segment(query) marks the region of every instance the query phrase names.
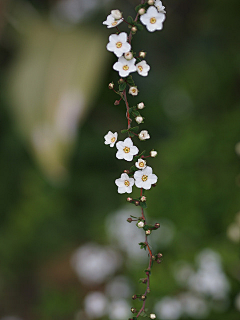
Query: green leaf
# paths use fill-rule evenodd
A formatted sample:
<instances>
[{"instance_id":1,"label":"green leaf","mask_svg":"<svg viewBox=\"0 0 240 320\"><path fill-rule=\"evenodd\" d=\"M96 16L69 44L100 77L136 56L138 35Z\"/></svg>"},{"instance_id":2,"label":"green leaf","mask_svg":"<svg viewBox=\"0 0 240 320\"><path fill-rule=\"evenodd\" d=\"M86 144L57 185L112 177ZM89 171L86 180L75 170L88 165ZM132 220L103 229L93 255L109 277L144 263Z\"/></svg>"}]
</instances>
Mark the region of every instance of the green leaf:
<instances>
[{"instance_id":1,"label":"green leaf","mask_svg":"<svg viewBox=\"0 0 240 320\"><path fill-rule=\"evenodd\" d=\"M120 133L128 133L128 129L124 129L120 131L122 132Z\"/></svg>"},{"instance_id":2,"label":"green leaf","mask_svg":"<svg viewBox=\"0 0 240 320\"><path fill-rule=\"evenodd\" d=\"M133 109L134 108L129 108L129 113L132 113Z\"/></svg>"},{"instance_id":3,"label":"green leaf","mask_svg":"<svg viewBox=\"0 0 240 320\"><path fill-rule=\"evenodd\" d=\"M137 219L137 217L130 215L130 217Z\"/></svg>"},{"instance_id":4,"label":"green leaf","mask_svg":"<svg viewBox=\"0 0 240 320\"><path fill-rule=\"evenodd\" d=\"M126 87L126 82L124 82L120 84L119 87L119 91L124 91Z\"/></svg>"},{"instance_id":5,"label":"green leaf","mask_svg":"<svg viewBox=\"0 0 240 320\"><path fill-rule=\"evenodd\" d=\"M130 137L134 137L134 133L133 133L129 131L129 135Z\"/></svg>"},{"instance_id":6,"label":"green leaf","mask_svg":"<svg viewBox=\"0 0 240 320\"><path fill-rule=\"evenodd\" d=\"M127 79L127 83L131 86L135 86L135 83L132 77L133 76L128 76Z\"/></svg>"},{"instance_id":7,"label":"green leaf","mask_svg":"<svg viewBox=\"0 0 240 320\"><path fill-rule=\"evenodd\" d=\"M146 151L145 149L142 153L134 157L134 160L139 160L137 159L141 158L141 155L142 157L145 153Z\"/></svg>"},{"instance_id":8,"label":"green leaf","mask_svg":"<svg viewBox=\"0 0 240 320\"><path fill-rule=\"evenodd\" d=\"M140 8L141 9L142 8L142 4L139 4L139 5L135 7L136 12L138 12Z\"/></svg>"},{"instance_id":9,"label":"green leaf","mask_svg":"<svg viewBox=\"0 0 240 320\"><path fill-rule=\"evenodd\" d=\"M148 208L147 207L147 206L146 202L140 202L140 206L144 209Z\"/></svg>"},{"instance_id":10,"label":"green leaf","mask_svg":"<svg viewBox=\"0 0 240 320\"><path fill-rule=\"evenodd\" d=\"M132 115L135 117L140 116L140 115L139 111L132 111Z\"/></svg>"},{"instance_id":11,"label":"green leaf","mask_svg":"<svg viewBox=\"0 0 240 320\"><path fill-rule=\"evenodd\" d=\"M131 319L136 320L137 320L137 317L134 317Z\"/></svg>"},{"instance_id":12,"label":"green leaf","mask_svg":"<svg viewBox=\"0 0 240 320\"><path fill-rule=\"evenodd\" d=\"M142 25L140 24L136 24L137 29L140 31L142 31L144 29Z\"/></svg>"},{"instance_id":13,"label":"green leaf","mask_svg":"<svg viewBox=\"0 0 240 320\"><path fill-rule=\"evenodd\" d=\"M132 17L130 16L128 16L127 21L128 23L133 24L134 21Z\"/></svg>"},{"instance_id":14,"label":"green leaf","mask_svg":"<svg viewBox=\"0 0 240 320\"><path fill-rule=\"evenodd\" d=\"M130 168L130 172L134 172L138 170L135 166L133 166Z\"/></svg>"},{"instance_id":15,"label":"green leaf","mask_svg":"<svg viewBox=\"0 0 240 320\"><path fill-rule=\"evenodd\" d=\"M137 125L136 127L132 127L130 130L133 132L137 133L139 131L139 127Z\"/></svg>"}]
</instances>

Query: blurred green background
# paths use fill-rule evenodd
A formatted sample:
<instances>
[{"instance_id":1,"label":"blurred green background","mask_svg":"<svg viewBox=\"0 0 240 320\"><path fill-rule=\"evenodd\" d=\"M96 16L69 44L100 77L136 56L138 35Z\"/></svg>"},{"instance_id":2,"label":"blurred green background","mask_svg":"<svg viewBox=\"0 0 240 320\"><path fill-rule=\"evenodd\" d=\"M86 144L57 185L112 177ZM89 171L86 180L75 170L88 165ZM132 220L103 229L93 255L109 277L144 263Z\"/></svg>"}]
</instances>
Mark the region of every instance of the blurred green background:
<instances>
[{"instance_id":1,"label":"blurred green background","mask_svg":"<svg viewBox=\"0 0 240 320\"><path fill-rule=\"evenodd\" d=\"M0 183L0 320L49 320L128 319L130 306L139 306L131 301L131 294L144 292L144 287L138 283L147 264L145 253L131 245L144 239L141 231L126 222L128 215L139 211L126 202L126 195L118 195L114 181L125 167L123 161L116 160L114 150L103 145L103 137L109 130L116 132L126 127L124 105L114 106L115 95L107 86L110 81L118 81L117 73L111 69L116 57L105 49L111 30L107 30L102 24L111 9L120 9L125 16L133 15L137 0L114 1L80 0L1 0L0 5ZM183 319L238 320L240 315L240 268L239 253L240 231L240 158L240 37L239 0L165 1L167 17L162 32L148 33L145 29L134 37L133 44L134 51L147 50L147 59L152 69L147 79L133 76L140 90L139 96L130 100L132 105L144 101L147 106L141 114L146 118L144 127L150 131L151 139L139 147L158 150L158 158L148 160L159 178L159 184L147 194L149 201L147 212L150 221L160 222L161 228L151 240L154 251L164 253L163 263L153 267L151 298L147 302L150 312L155 312L160 320ZM121 30L129 30L121 24Z\"/></svg>"}]
</instances>

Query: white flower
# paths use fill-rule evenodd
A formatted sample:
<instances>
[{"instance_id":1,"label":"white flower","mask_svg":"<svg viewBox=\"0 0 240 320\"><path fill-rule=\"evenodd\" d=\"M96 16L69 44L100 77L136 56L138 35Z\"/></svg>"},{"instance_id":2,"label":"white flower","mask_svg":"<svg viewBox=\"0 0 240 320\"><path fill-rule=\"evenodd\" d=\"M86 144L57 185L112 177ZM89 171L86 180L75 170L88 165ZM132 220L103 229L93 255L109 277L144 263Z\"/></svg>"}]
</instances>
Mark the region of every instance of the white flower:
<instances>
[{"instance_id":1,"label":"white flower","mask_svg":"<svg viewBox=\"0 0 240 320\"><path fill-rule=\"evenodd\" d=\"M157 155L157 151L153 150L150 152L150 156L152 157L156 157Z\"/></svg>"},{"instance_id":2,"label":"white flower","mask_svg":"<svg viewBox=\"0 0 240 320\"><path fill-rule=\"evenodd\" d=\"M135 119L135 121L139 124L143 122L143 117L141 116L137 116Z\"/></svg>"},{"instance_id":3,"label":"white flower","mask_svg":"<svg viewBox=\"0 0 240 320\"><path fill-rule=\"evenodd\" d=\"M165 8L162 4L162 1L158 0L155 0L155 4L154 5L158 10L160 12L166 13Z\"/></svg>"},{"instance_id":4,"label":"white flower","mask_svg":"<svg viewBox=\"0 0 240 320\"><path fill-rule=\"evenodd\" d=\"M146 25L147 30L151 32L153 32L157 30L161 30L163 27L163 22L165 19L165 14L162 12L158 12L158 11L154 6L150 6L152 7L149 7L146 13L140 17L142 24Z\"/></svg>"},{"instance_id":5,"label":"white flower","mask_svg":"<svg viewBox=\"0 0 240 320\"><path fill-rule=\"evenodd\" d=\"M139 160L135 163L135 166L139 169L145 169L146 165L146 161L140 158L141 159L137 159Z\"/></svg>"},{"instance_id":6,"label":"white flower","mask_svg":"<svg viewBox=\"0 0 240 320\"><path fill-rule=\"evenodd\" d=\"M119 58L117 62L113 65L113 69L119 72L120 77L127 77L131 72L135 72L136 70L135 61L137 60L134 58L130 60L126 60L123 56Z\"/></svg>"},{"instance_id":7,"label":"white flower","mask_svg":"<svg viewBox=\"0 0 240 320\"><path fill-rule=\"evenodd\" d=\"M137 226L140 228L143 228L144 227L144 223L145 222L142 221L138 222Z\"/></svg>"},{"instance_id":8,"label":"white flower","mask_svg":"<svg viewBox=\"0 0 240 320\"><path fill-rule=\"evenodd\" d=\"M104 25L107 25L107 28L111 28L115 27L121 23L122 21L123 23L123 19L115 20L115 19L112 15L111 13L109 16L108 14L106 21L103 22Z\"/></svg>"},{"instance_id":9,"label":"white flower","mask_svg":"<svg viewBox=\"0 0 240 320\"><path fill-rule=\"evenodd\" d=\"M146 230L145 233L146 235L150 235L151 234L151 230Z\"/></svg>"},{"instance_id":10,"label":"white flower","mask_svg":"<svg viewBox=\"0 0 240 320\"><path fill-rule=\"evenodd\" d=\"M150 136L147 130L143 130L138 134L140 135L138 135L140 140L143 140L150 139Z\"/></svg>"},{"instance_id":11,"label":"white flower","mask_svg":"<svg viewBox=\"0 0 240 320\"><path fill-rule=\"evenodd\" d=\"M127 41L127 33L125 32L121 32L119 35L115 34L110 35L109 38L109 42L107 45L107 50L114 53L117 57L121 57L124 53L128 52L131 50L131 46Z\"/></svg>"},{"instance_id":12,"label":"white flower","mask_svg":"<svg viewBox=\"0 0 240 320\"><path fill-rule=\"evenodd\" d=\"M143 76L147 76L150 69L150 67L146 62L145 60L142 61L136 64L137 70L137 71L139 74L139 75Z\"/></svg>"},{"instance_id":13,"label":"white flower","mask_svg":"<svg viewBox=\"0 0 240 320\"><path fill-rule=\"evenodd\" d=\"M134 95L132 96L137 96L139 91L138 91L137 87L133 86L129 88L129 94Z\"/></svg>"},{"instance_id":14,"label":"white flower","mask_svg":"<svg viewBox=\"0 0 240 320\"><path fill-rule=\"evenodd\" d=\"M104 142L107 146L109 143L110 147L113 147L115 143L117 140L118 134L117 132L113 133L110 131L103 137L105 138L105 142Z\"/></svg>"},{"instance_id":15,"label":"white flower","mask_svg":"<svg viewBox=\"0 0 240 320\"><path fill-rule=\"evenodd\" d=\"M144 188L142 189L149 190L151 187L151 185L156 183L158 179L158 177L154 174L152 172L152 168L148 166L145 169L136 171L134 174L135 181L135 185L139 188Z\"/></svg>"},{"instance_id":16,"label":"white flower","mask_svg":"<svg viewBox=\"0 0 240 320\"><path fill-rule=\"evenodd\" d=\"M118 20L122 18L122 13L118 10L113 10L112 9L111 14L115 20Z\"/></svg>"},{"instance_id":17,"label":"white flower","mask_svg":"<svg viewBox=\"0 0 240 320\"><path fill-rule=\"evenodd\" d=\"M121 174L121 178L115 180L115 184L118 186L118 193L122 194L125 193L131 193L132 191L132 187L134 184L134 179L129 177L126 173L122 173L124 174Z\"/></svg>"},{"instance_id":18,"label":"white flower","mask_svg":"<svg viewBox=\"0 0 240 320\"><path fill-rule=\"evenodd\" d=\"M137 105L138 109L143 109L145 106L143 102L142 102Z\"/></svg>"},{"instance_id":19,"label":"white flower","mask_svg":"<svg viewBox=\"0 0 240 320\"><path fill-rule=\"evenodd\" d=\"M150 314L149 318L150 316L150 319L156 319L156 315L154 314Z\"/></svg>"},{"instance_id":20,"label":"white flower","mask_svg":"<svg viewBox=\"0 0 240 320\"><path fill-rule=\"evenodd\" d=\"M133 145L133 143L132 141L129 137L122 141L117 142L116 146L118 150L116 154L116 157L119 159L124 159L127 161L132 161L134 155L136 155L139 151L137 147Z\"/></svg>"},{"instance_id":21,"label":"white flower","mask_svg":"<svg viewBox=\"0 0 240 320\"><path fill-rule=\"evenodd\" d=\"M132 52L126 52L124 55L124 56L126 60L130 60L133 59L133 55Z\"/></svg>"}]
</instances>

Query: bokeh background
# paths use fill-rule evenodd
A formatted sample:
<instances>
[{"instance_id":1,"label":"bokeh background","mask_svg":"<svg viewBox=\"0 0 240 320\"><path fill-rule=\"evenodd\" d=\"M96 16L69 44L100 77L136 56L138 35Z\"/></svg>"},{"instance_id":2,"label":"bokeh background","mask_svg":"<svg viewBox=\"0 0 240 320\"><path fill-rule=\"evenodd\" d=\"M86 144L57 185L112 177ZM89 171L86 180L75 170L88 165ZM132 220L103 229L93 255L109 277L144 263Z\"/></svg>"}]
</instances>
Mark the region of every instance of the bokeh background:
<instances>
[{"instance_id":1,"label":"bokeh background","mask_svg":"<svg viewBox=\"0 0 240 320\"><path fill-rule=\"evenodd\" d=\"M133 15L137 0L0 0L0 7L0 221L0 320L50 320L127 319L132 306L131 295L143 291L143 285L138 283L147 264L146 253L136 244L143 240L143 234L133 225L126 222L130 214L139 215L138 209L126 203L126 195L118 195L114 181L124 169L124 162L116 160L114 150L103 145L103 137L109 130L116 132L126 127L124 105L114 106L115 94L108 90L107 83L118 80L117 73L112 70L114 55L105 49L111 31L101 24L112 9L120 9L126 16ZM240 223L240 143L240 37L239 0L177 0L165 0L167 18L162 32L149 33L145 30L134 36L134 51L146 50L148 62L152 68L148 78L134 77L140 90L139 97L130 99L133 105L144 100L146 107L141 114L146 118L145 125L152 137L143 147L158 150L158 157L148 161L159 178L158 186L149 192L148 220L161 223L161 229L152 236L151 243L155 252L163 252L163 263L153 267L151 297L148 301L149 312L156 312L158 319L184 319L235 320L240 318L240 263L239 259ZM128 30L122 23L121 30Z\"/></svg>"}]
</instances>

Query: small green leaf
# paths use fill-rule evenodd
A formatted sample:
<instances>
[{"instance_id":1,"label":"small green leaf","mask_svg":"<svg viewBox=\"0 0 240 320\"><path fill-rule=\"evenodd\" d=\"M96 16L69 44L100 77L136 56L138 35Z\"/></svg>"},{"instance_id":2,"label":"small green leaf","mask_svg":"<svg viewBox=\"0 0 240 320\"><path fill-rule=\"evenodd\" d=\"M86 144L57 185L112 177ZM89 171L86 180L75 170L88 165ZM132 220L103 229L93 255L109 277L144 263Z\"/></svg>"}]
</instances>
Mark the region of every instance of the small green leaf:
<instances>
[{"instance_id":1,"label":"small green leaf","mask_svg":"<svg viewBox=\"0 0 240 320\"><path fill-rule=\"evenodd\" d=\"M140 113L137 111L132 111L132 115L135 117L140 116Z\"/></svg>"},{"instance_id":2,"label":"small green leaf","mask_svg":"<svg viewBox=\"0 0 240 320\"><path fill-rule=\"evenodd\" d=\"M133 76L128 76L127 79L127 83L132 86L135 86L135 83L132 77Z\"/></svg>"},{"instance_id":3,"label":"small green leaf","mask_svg":"<svg viewBox=\"0 0 240 320\"><path fill-rule=\"evenodd\" d=\"M128 23L133 24L134 21L132 17L130 16L128 16L127 21Z\"/></svg>"},{"instance_id":4,"label":"small green leaf","mask_svg":"<svg viewBox=\"0 0 240 320\"><path fill-rule=\"evenodd\" d=\"M137 219L137 217L130 215L130 217Z\"/></svg>"},{"instance_id":5,"label":"small green leaf","mask_svg":"<svg viewBox=\"0 0 240 320\"><path fill-rule=\"evenodd\" d=\"M129 131L129 135L130 137L134 137L134 133L133 133Z\"/></svg>"},{"instance_id":6,"label":"small green leaf","mask_svg":"<svg viewBox=\"0 0 240 320\"><path fill-rule=\"evenodd\" d=\"M120 133L128 133L128 129L124 129L120 131L122 132Z\"/></svg>"},{"instance_id":7,"label":"small green leaf","mask_svg":"<svg viewBox=\"0 0 240 320\"><path fill-rule=\"evenodd\" d=\"M119 91L124 91L126 87L126 82L124 82L120 84L119 87Z\"/></svg>"},{"instance_id":8,"label":"small green leaf","mask_svg":"<svg viewBox=\"0 0 240 320\"><path fill-rule=\"evenodd\" d=\"M129 108L129 113L132 113L133 109L134 108Z\"/></svg>"},{"instance_id":9,"label":"small green leaf","mask_svg":"<svg viewBox=\"0 0 240 320\"><path fill-rule=\"evenodd\" d=\"M147 206L146 202L140 202L140 206L144 209L148 208L147 207Z\"/></svg>"},{"instance_id":10,"label":"small green leaf","mask_svg":"<svg viewBox=\"0 0 240 320\"><path fill-rule=\"evenodd\" d=\"M142 31L144 29L142 25L140 24L136 24L137 29L140 31Z\"/></svg>"},{"instance_id":11,"label":"small green leaf","mask_svg":"<svg viewBox=\"0 0 240 320\"><path fill-rule=\"evenodd\" d=\"M133 165L130 169L130 172L136 172L134 171L139 170L134 166Z\"/></svg>"},{"instance_id":12,"label":"small green leaf","mask_svg":"<svg viewBox=\"0 0 240 320\"><path fill-rule=\"evenodd\" d=\"M132 127L131 130L133 132L137 133L139 131L139 127L137 125L136 127Z\"/></svg>"},{"instance_id":13,"label":"small green leaf","mask_svg":"<svg viewBox=\"0 0 240 320\"><path fill-rule=\"evenodd\" d=\"M142 8L142 4L139 4L139 5L135 7L136 12L138 12L140 8L141 9Z\"/></svg>"}]
</instances>

